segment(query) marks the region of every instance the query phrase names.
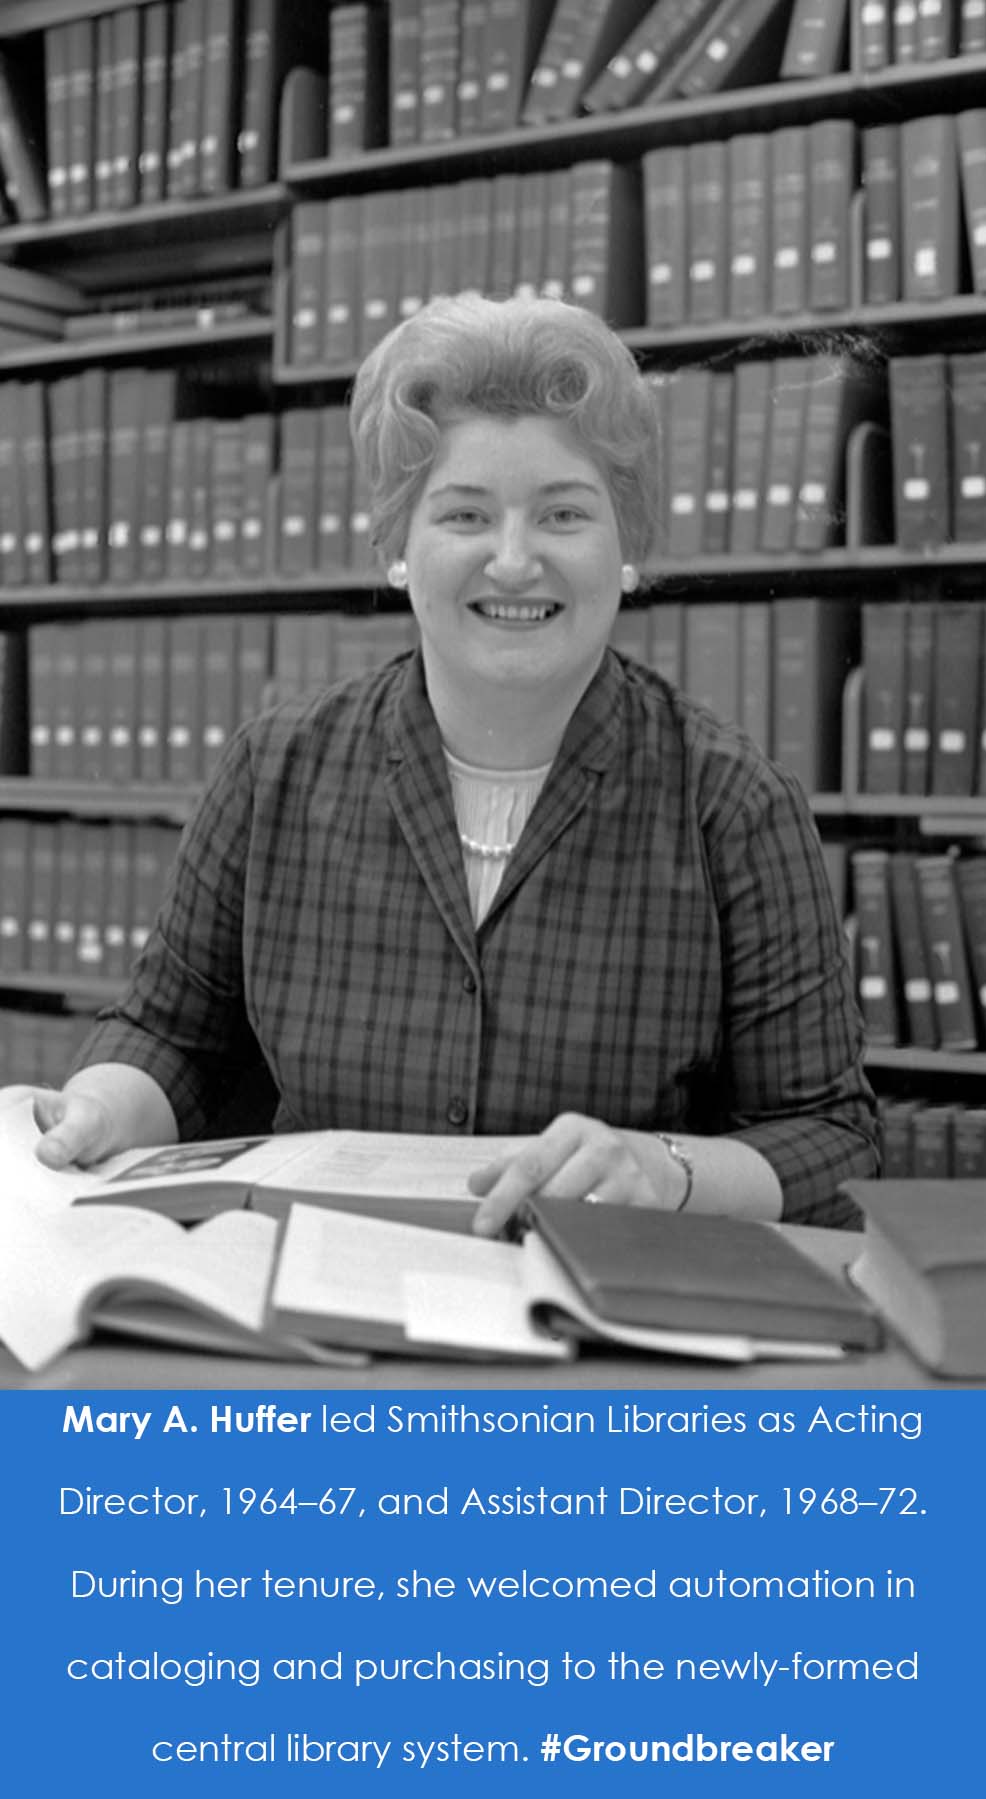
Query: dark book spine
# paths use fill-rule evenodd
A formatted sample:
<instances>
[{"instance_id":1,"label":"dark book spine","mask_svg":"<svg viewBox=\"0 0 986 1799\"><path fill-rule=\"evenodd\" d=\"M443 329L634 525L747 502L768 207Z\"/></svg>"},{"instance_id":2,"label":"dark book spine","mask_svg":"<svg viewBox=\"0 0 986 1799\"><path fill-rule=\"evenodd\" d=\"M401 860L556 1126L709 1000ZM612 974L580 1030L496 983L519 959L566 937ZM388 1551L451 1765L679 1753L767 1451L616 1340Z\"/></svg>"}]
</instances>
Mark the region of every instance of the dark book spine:
<instances>
[{"instance_id":1,"label":"dark book spine","mask_svg":"<svg viewBox=\"0 0 986 1799\"><path fill-rule=\"evenodd\" d=\"M21 488L24 564L26 583L33 586L45 586L52 578L50 479L48 451L48 428L45 384L39 380L29 380L20 384L14 396L17 403L22 481Z\"/></svg>"},{"instance_id":2,"label":"dark book spine","mask_svg":"<svg viewBox=\"0 0 986 1799\"><path fill-rule=\"evenodd\" d=\"M136 204L139 190L139 162L140 122L138 102L141 61L141 9L131 4L113 15L113 55L116 83L113 125L113 159L112 204L124 210Z\"/></svg>"},{"instance_id":3,"label":"dark book spine","mask_svg":"<svg viewBox=\"0 0 986 1799\"><path fill-rule=\"evenodd\" d=\"M94 200L93 177L96 145L95 126L95 25L92 19L81 19L71 23L71 73L69 87L69 132L68 211L74 215L83 215L92 210Z\"/></svg>"},{"instance_id":4,"label":"dark book spine","mask_svg":"<svg viewBox=\"0 0 986 1799\"><path fill-rule=\"evenodd\" d=\"M187 550L187 578L193 583L207 578L211 567L213 510L212 485L213 455L212 443L214 423L213 419L199 417L191 422L189 465L189 504Z\"/></svg>"},{"instance_id":5,"label":"dark book spine","mask_svg":"<svg viewBox=\"0 0 986 1799\"><path fill-rule=\"evenodd\" d=\"M716 323L727 316L729 241L728 233L729 215L727 204L727 147L724 142L712 140L688 145L686 153L686 176L689 248L688 269L688 317L694 323Z\"/></svg>"},{"instance_id":6,"label":"dark book spine","mask_svg":"<svg viewBox=\"0 0 986 1799\"><path fill-rule=\"evenodd\" d=\"M401 196L391 190L364 195L361 207L361 235L357 289L361 299L358 323L359 355L364 356L397 323L397 268L398 218Z\"/></svg>"},{"instance_id":7,"label":"dark book spine","mask_svg":"<svg viewBox=\"0 0 986 1799\"><path fill-rule=\"evenodd\" d=\"M980 1040L986 1040L986 854L977 854L958 860L955 865L955 877L957 886L960 912L967 947L975 1006L978 1019Z\"/></svg>"},{"instance_id":8,"label":"dark book spine","mask_svg":"<svg viewBox=\"0 0 986 1799\"><path fill-rule=\"evenodd\" d=\"M240 98L237 83L239 66L234 49L241 39L242 25L238 0L207 0L204 24L204 45L198 164L198 189L203 194L224 193L232 188L235 170L235 121L239 114Z\"/></svg>"},{"instance_id":9,"label":"dark book spine","mask_svg":"<svg viewBox=\"0 0 986 1799\"><path fill-rule=\"evenodd\" d=\"M170 433L175 411L176 375L174 369L149 369L144 374L140 444L140 485L137 500L137 569L140 582L154 582L164 578L166 564L166 532L168 512L170 450Z\"/></svg>"},{"instance_id":10,"label":"dark book spine","mask_svg":"<svg viewBox=\"0 0 986 1799\"><path fill-rule=\"evenodd\" d=\"M796 0L791 13L780 69L781 79L816 78L838 72L845 66L849 0Z\"/></svg>"},{"instance_id":11,"label":"dark book spine","mask_svg":"<svg viewBox=\"0 0 986 1799\"><path fill-rule=\"evenodd\" d=\"M959 113L955 120L963 209L971 270L973 290L978 294L986 294L986 106Z\"/></svg>"},{"instance_id":12,"label":"dark book spine","mask_svg":"<svg viewBox=\"0 0 986 1799\"><path fill-rule=\"evenodd\" d=\"M936 619L933 704L934 726L931 771L931 793L946 796L968 796L973 793L977 770L979 745L980 664L983 654L984 604L977 601L940 602Z\"/></svg>"},{"instance_id":13,"label":"dark book spine","mask_svg":"<svg viewBox=\"0 0 986 1799\"><path fill-rule=\"evenodd\" d=\"M953 55L955 47L957 18L951 0L919 0L917 24L917 57L919 61L928 62L946 59Z\"/></svg>"},{"instance_id":14,"label":"dark book spine","mask_svg":"<svg viewBox=\"0 0 986 1799\"><path fill-rule=\"evenodd\" d=\"M20 974L26 966L26 930L30 868L30 825L28 820L9 816L0 820L0 970Z\"/></svg>"},{"instance_id":15,"label":"dark book spine","mask_svg":"<svg viewBox=\"0 0 986 1799\"><path fill-rule=\"evenodd\" d=\"M922 795L929 792L932 742L934 663L937 622L937 604L933 601L912 600L907 606L905 696L903 739L903 792L909 795Z\"/></svg>"},{"instance_id":16,"label":"dark book spine","mask_svg":"<svg viewBox=\"0 0 986 1799\"><path fill-rule=\"evenodd\" d=\"M688 316L688 214L686 200L686 152L683 146L663 146L645 153L642 160L647 283L647 303L646 322L651 328L684 323Z\"/></svg>"},{"instance_id":17,"label":"dark book spine","mask_svg":"<svg viewBox=\"0 0 986 1799\"><path fill-rule=\"evenodd\" d=\"M143 8L141 54L138 171L138 190L141 203L148 203L163 199L166 189L169 107L170 35L171 10L166 0L154 0Z\"/></svg>"},{"instance_id":18,"label":"dark book spine","mask_svg":"<svg viewBox=\"0 0 986 1799\"><path fill-rule=\"evenodd\" d=\"M611 58L582 96L582 104L590 112L622 109L640 102L673 70L679 57L718 9L721 0L683 0L672 8L663 0L658 0Z\"/></svg>"},{"instance_id":19,"label":"dark book spine","mask_svg":"<svg viewBox=\"0 0 986 1799\"><path fill-rule=\"evenodd\" d=\"M139 680L142 672L138 660L140 620L122 619L113 622L107 647L106 666L106 776L111 781L125 783L135 780L138 772L137 745Z\"/></svg>"},{"instance_id":20,"label":"dark book spine","mask_svg":"<svg viewBox=\"0 0 986 1799\"><path fill-rule=\"evenodd\" d=\"M771 247L770 312L780 314L803 311L807 303L808 283L808 143L807 128L801 125L781 128L769 134L770 168L770 241Z\"/></svg>"},{"instance_id":21,"label":"dark book spine","mask_svg":"<svg viewBox=\"0 0 986 1799\"><path fill-rule=\"evenodd\" d=\"M734 377L734 438L732 462L733 480L729 550L734 556L753 553L758 548L762 513L766 430L774 366L768 361L756 360L738 364Z\"/></svg>"},{"instance_id":22,"label":"dark book spine","mask_svg":"<svg viewBox=\"0 0 986 1799\"><path fill-rule=\"evenodd\" d=\"M890 857L890 883L895 940L897 947L904 1015L907 1025L907 1041L914 1047L933 1049L938 1047L938 1031L933 992L930 961L924 935L924 925L918 887L916 857L905 852L893 852Z\"/></svg>"},{"instance_id":23,"label":"dark book spine","mask_svg":"<svg viewBox=\"0 0 986 1799\"><path fill-rule=\"evenodd\" d=\"M103 977L123 983L130 963L129 944L132 904L133 850L133 825L127 820L114 820L106 828L105 853L106 882L105 891L105 911L102 923L103 957Z\"/></svg>"},{"instance_id":24,"label":"dark book spine","mask_svg":"<svg viewBox=\"0 0 986 1799\"><path fill-rule=\"evenodd\" d=\"M796 775L807 793L839 792L841 786L841 700L846 676L858 658L858 629L856 608L834 597L807 596L773 601L772 620L773 634L774 756Z\"/></svg>"},{"instance_id":25,"label":"dark book spine","mask_svg":"<svg viewBox=\"0 0 986 1799\"><path fill-rule=\"evenodd\" d=\"M768 136L764 133L744 133L732 138L727 145L728 169L728 219L729 233L727 313L730 318L743 319L762 317L768 312L769 246L767 227L768 189Z\"/></svg>"},{"instance_id":26,"label":"dark book spine","mask_svg":"<svg viewBox=\"0 0 986 1799\"><path fill-rule=\"evenodd\" d=\"M788 13L788 0L726 0L692 44L686 48L677 66L672 66L668 78L649 93L652 100L665 94L693 98L739 85L772 78L777 71Z\"/></svg>"},{"instance_id":27,"label":"dark book spine","mask_svg":"<svg viewBox=\"0 0 986 1799\"><path fill-rule=\"evenodd\" d=\"M850 301L850 204L855 187L856 165L856 126L849 120L825 119L808 126L809 196L809 246L808 301L812 310L846 309Z\"/></svg>"},{"instance_id":28,"label":"dark book spine","mask_svg":"<svg viewBox=\"0 0 986 1799\"><path fill-rule=\"evenodd\" d=\"M460 0L421 0L419 64L419 140L425 143L451 140L456 134L457 108L456 94L459 63L460 35Z\"/></svg>"},{"instance_id":29,"label":"dark book spine","mask_svg":"<svg viewBox=\"0 0 986 1799\"><path fill-rule=\"evenodd\" d=\"M900 265L901 231L900 198L899 127L890 123L865 127L861 134L862 168L861 174L865 205L863 281L865 304L880 305L896 301L900 295L901 270Z\"/></svg>"},{"instance_id":30,"label":"dark book spine","mask_svg":"<svg viewBox=\"0 0 986 1799\"><path fill-rule=\"evenodd\" d=\"M316 565L315 551L318 481L318 414L314 408L291 408L281 414L280 447L280 520L279 571L287 579L312 573Z\"/></svg>"},{"instance_id":31,"label":"dark book spine","mask_svg":"<svg viewBox=\"0 0 986 1799\"><path fill-rule=\"evenodd\" d=\"M84 619L76 629L76 675L78 682L76 725L76 749L73 772L74 778L98 782L107 778L107 734L110 644L113 627L107 620Z\"/></svg>"},{"instance_id":32,"label":"dark book spine","mask_svg":"<svg viewBox=\"0 0 986 1799\"><path fill-rule=\"evenodd\" d=\"M712 375L701 546L703 553L718 554L728 552L731 500L734 379L731 372L718 372Z\"/></svg>"},{"instance_id":33,"label":"dark book spine","mask_svg":"<svg viewBox=\"0 0 986 1799\"><path fill-rule=\"evenodd\" d=\"M108 414L108 528L108 579L114 583L133 583L138 579L139 559L139 498L141 490L141 440L143 417L145 371L137 368L112 370L109 377Z\"/></svg>"},{"instance_id":34,"label":"dark book spine","mask_svg":"<svg viewBox=\"0 0 986 1799\"><path fill-rule=\"evenodd\" d=\"M237 715L236 677L237 665L236 620L231 614L205 616L199 620L202 636L202 706L200 724L200 778L207 778L215 767L236 727Z\"/></svg>"},{"instance_id":35,"label":"dark book spine","mask_svg":"<svg viewBox=\"0 0 986 1799\"><path fill-rule=\"evenodd\" d=\"M947 361L944 354L934 352L921 357L890 358L889 369L895 535L896 542L905 549L945 543L950 537L950 429Z\"/></svg>"},{"instance_id":36,"label":"dark book spine","mask_svg":"<svg viewBox=\"0 0 986 1799\"><path fill-rule=\"evenodd\" d=\"M889 854L885 850L855 850L851 858L855 912L858 926L858 998L868 1041L878 1046L896 1046L901 1042L889 877Z\"/></svg>"},{"instance_id":37,"label":"dark book spine","mask_svg":"<svg viewBox=\"0 0 986 1799\"><path fill-rule=\"evenodd\" d=\"M960 198L957 171L956 121L952 115L934 115L906 121L900 127L902 197L902 298L911 300L948 298L958 293L960 282Z\"/></svg>"},{"instance_id":38,"label":"dark book spine","mask_svg":"<svg viewBox=\"0 0 986 1799\"><path fill-rule=\"evenodd\" d=\"M740 620L738 603L734 601L703 601L686 607L684 620L685 686L691 696L725 722L736 722L739 709Z\"/></svg>"},{"instance_id":39,"label":"dark book spine","mask_svg":"<svg viewBox=\"0 0 986 1799\"><path fill-rule=\"evenodd\" d=\"M114 158L118 80L115 56L115 14L105 13L94 20L94 134L92 179L92 200L95 211L110 210L115 204Z\"/></svg>"},{"instance_id":40,"label":"dark book spine","mask_svg":"<svg viewBox=\"0 0 986 1799\"><path fill-rule=\"evenodd\" d=\"M240 550L242 530L243 488L243 447L244 425L241 419L214 420L212 433L211 503L212 507L210 576L216 580L235 581L241 574Z\"/></svg>"},{"instance_id":41,"label":"dark book spine","mask_svg":"<svg viewBox=\"0 0 986 1799\"><path fill-rule=\"evenodd\" d=\"M986 351L952 355L949 359L952 497L952 535L957 542L986 542Z\"/></svg>"},{"instance_id":42,"label":"dark book spine","mask_svg":"<svg viewBox=\"0 0 986 1799\"><path fill-rule=\"evenodd\" d=\"M420 120L420 72L421 0L390 0L389 13L390 28L389 45L390 92L389 99L389 142L395 148L419 142Z\"/></svg>"},{"instance_id":43,"label":"dark book spine","mask_svg":"<svg viewBox=\"0 0 986 1799\"><path fill-rule=\"evenodd\" d=\"M360 331L360 316L358 308L360 255L367 197L341 196L328 201L326 208L326 265L325 269L323 351L328 366L350 365L356 361Z\"/></svg>"},{"instance_id":44,"label":"dark book spine","mask_svg":"<svg viewBox=\"0 0 986 1799\"><path fill-rule=\"evenodd\" d=\"M793 540L798 473L800 469L811 375L810 358L780 357L774 361L769 417L766 422L767 436L760 535L760 548L771 553L782 553L790 548Z\"/></svg>"},{"instance_id":45,"label":"dark book spine","mask_svg":"<svg viewBox=\"0 0 986 1799\"><path fill-rule=\"evenodd\" d=\"M196 618L176 617L170 621L168 643L169 662L168 681L169 702L166 738L166 777L170 782L185 785L197 782L201 774L202 658L202 621Z\"/></svg>"},{"instance_id":46,"label":"dark book spine","mask_svg":"<svg viewBox=\"0 0 986 1799\"><path fill-rule=\"evenodd\" d=\"M903 789L904 760L903 743L908 609L903 601L865 601L862 610L862 636L864 681L862 763L861 774L863 792L874 794L899 794Z\"/></svg>"},{"instance_id":47,"label":"dark book spine","mask_svg":"<svg viewBox=\"0 0 986 1799\"><path fill-rule=\"evenodd\" d=\"M325 312L326 242L328 208L325 202L300 200L293 207L290 225L290 285L291 297L289 347L289 361L296 367L310 366L324 361L323 328Z\"/></svg>"},{"instance_id":48,"label":"dark book spine","mask_svg":"<svg viewBox=\"0 0 986 1799\"><path fill-rule=\"evenodd\" d=\"M336 572L345 569L349 560L349 541L348 528L351 494L351 452L346 408L339 406L326 406L320 410L318 429L319 455L316 561L317 567L324 572Z\"/></svg>"},{"instance_id":49,"label":"dark book spine","mask_svg":"<svg viewBox=\"0 0 986 1799\"><path fill-rule=\"evenodd\" d=\"M487 12L487 0L462 0L460 16L460 38L459 67L456 93L457 111L457 131L460 136L476 134L481 130L484 66L484 43Z\"/></svg>"},{"instance_id":50,"label":"dark book spine","mask_svg":"<svg viewBox=\"0 0 986 1799\"><path fill-rule=\"evenodd\" d=\"M27 860L27 885L24 938L24 966L28 971L47 974L53 972L53 940L55 916L59 826L56 822L35 820L30 825Z\"/></svg>"},{"instance_id":51,"label":"dark book spine","mask_svg":"<svg viewBox=\"0 0 986 1799\"><path fill-rule=\"evenodd\" d=\"M918 856L916 863L924 930L932 973L935 1009L941 1048L948 1050L966 1050L976 1048L977 1036L970 972L967 959L955 875L954 858L949 855Z\"/></svg>"},{"instance_id":52,"label":"dark book spine","mask_svg":"<svg viewBox=\"0 0 986 1799\"><path fill-rule=\"evenodd\" d=\"M958 51L960 55L974 54L986 51L986 0L960 0L959 9L959 36Z\"/></svg>"},{"instance_id":53,"label":"dark book spine","mask_svg":"<svg viewBox=\"0 0 986 1799\"><path fill-rule=\"evenodd\" d=\"M51 218L65 217L69 211L68 189L70 153L69 102L71 78L71 27L66 24L52 25L44 34L45 97L47 157L47 196Z\"/></svg>"},{"instance_id":54,"label":"dark book spine","mask_svg":"<svg viewBox=\"0 0 986 1799\"><path fill-rule=\"evenodd\" d=\"M273 565L271 549L271 510L274 422L269 413L248 414L243 422L242 510L239 553L241 573L245 578L257 578L269 573Z\"/></svg>"},{"instance_id":55,"label":"dark book spine","mask_svg":"<svg viewBox=\"0 0 986 1799\"><path fill-rule=\"evenodd\" d=\"M570 296L588 311L597 313L616 326L631 324L642 317L643 268L639 186L634 168L600 159L576 164L571 171Z\"/></svg>"},{"instance_id":56,"label":"dark book spine","mask_svg":"<svg viewBox=\"0 0 986 1799\"><path fill-rule=\"evenodd\" d=\"M666 476L669 487L669 514L668 553L673 558L687 559L700 553L702 546L709 446L712 375L708 369L684 368L675 372L671 383L669 451Z\"/></svg>"},{"instance_id":57,"label":"dark book spine","mask_svg":"<svg viewBox=\"0 0 986 1799\"><path fill-rule=\"evenodd\" d=\"M48 384L52 532L51 539L54 579L59 582L78 582L80 575L80 496L79 489L81 441L79 407L79 377L68 376Z\"/></svg>"},{"instance_id":58,"label":"dark book spine","mask_svg":"<svg viewBox=\"0 0 986 1799\"><path fill-rule=\"evenodd\" d=\"M852 66L855 71L866 73L887 67L892 59L892 0L852 0Z\"/></svg>"},{"instance_id":59,"label":"dark book spine","mask_svg":"<svg viewBox=\"0 0 986 1799\"><path fill-rule=\"evenodd\" d=\"M169 665L167 620L143 616L137 623L136 659L134 777L141 782L161 783L166 778L165 738L168 697L167 685Z\"/></svg>"}]
</instances>

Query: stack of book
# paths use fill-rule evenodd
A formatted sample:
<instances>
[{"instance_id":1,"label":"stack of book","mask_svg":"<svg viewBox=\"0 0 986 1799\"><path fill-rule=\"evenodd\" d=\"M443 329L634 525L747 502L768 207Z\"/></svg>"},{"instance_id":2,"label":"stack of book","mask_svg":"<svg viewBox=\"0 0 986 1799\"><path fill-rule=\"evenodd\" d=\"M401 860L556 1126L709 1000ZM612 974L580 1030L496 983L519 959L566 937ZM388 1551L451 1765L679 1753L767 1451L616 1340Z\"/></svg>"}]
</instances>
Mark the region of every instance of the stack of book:
<instances>
[{"instance_id":1,"label":"stack of book","mask_svg":"<svg viewBox=\"0 0 986 1799\"><path fill-rule=\"evenodd\" d=\"M912 5L903 0L852 0L852 66L863 74L889 67L929 62L986 52L986 14L978 0L939 0L935 5Z\"/></svg>"},{"instance_id":2,"label":"stack of book","mask_svg":"<svg viewBox=\"0 0 986 1799\"><path fill-rule=\"evenodd\" d=\"M28 628L30 774L48 781L197 784L209 773L236 727L274 700L323 689L333 682L370 670L412 646L414 634L409 612L360 616L315 610L307 614L224 614L166 618L142 616L39 623Z\"/></svg>"},{"instance_id":3,"label":"stack of book","mask_svg":"<svg viewBox=\"0 0 986 1799\"><path fill-rule=\"evenodd\" d=\"M986 351L947 355L935 351L921 356L889 359L889 376L895 540L903 548L924 549L951 541L986 544ZM982 159L986 171L986 137Z\"/></svg>"},{"instance_id":4,"label":"stack of book","mask_svg":"<svg viewBox=\"0 0 986 1799\"><path fill-rule=\"evenodd\" d=\"M881 1149L881 1171L884 1178L930 1179L986 1177L986 1107L941 1102L928 1097L882 1097L878 1102Z\"/></svg>"},{"instance_id":5,"label":"stack of book","mask_svg":"<svg viewBox=\"0 0 986 1799\"><path fill-rule=\"evenodd\" d=\"M898 125L881 123L862 128L860 143L862 192L864 196L863 261L863 301L880 306L900 300L942 300L966 291L986 294L986 107L958 112L919 117Z\"/></svg>"},{"instance_id":6,"label":"stack of book","mask_svg":"<svg viewBox=\"0 0 986 1799\"><path fill-rule=\"evenodd\" d=\"M80 292L68 282L39 272L0 263L0 350L13 350L64 337L77 317L83 316L87 304Z\"/></svg>"},{"instance_id":7,"label":"stack of book","mask_svg":"<svg viewBox=\"0 0 986 1799\"><path fill-rule=\"evenodd\" d=\"M986 855L924 854L873 848L852 851L853 908L857 925L858 996L870 1045L972 1052L986 1041Z\"/></svg>"},{"instance_id":8,"label":"stack of book","mask_svg":"<svg viewBox=\"0 0 986 1799\"><path fill-rule=\"evenodd\" d=\"M58 975L72 982L114 980L122 982L155 917L178 840L178 827L138 822L6 817L0 819L0 979L5 975Z\"/></svg>"},{"instance_id":9,"label":"stack of book","mask_svg":"<svg viewBox=\"0 0 986 1799\"><path fill-rule=\"evenodd\" d=\"M861 780L864 792L873 794L960 797L986 794L986 603L980 600L946 599L866 601L862 610L862 661L864 680Z\"/></svg>"}]
</instances>

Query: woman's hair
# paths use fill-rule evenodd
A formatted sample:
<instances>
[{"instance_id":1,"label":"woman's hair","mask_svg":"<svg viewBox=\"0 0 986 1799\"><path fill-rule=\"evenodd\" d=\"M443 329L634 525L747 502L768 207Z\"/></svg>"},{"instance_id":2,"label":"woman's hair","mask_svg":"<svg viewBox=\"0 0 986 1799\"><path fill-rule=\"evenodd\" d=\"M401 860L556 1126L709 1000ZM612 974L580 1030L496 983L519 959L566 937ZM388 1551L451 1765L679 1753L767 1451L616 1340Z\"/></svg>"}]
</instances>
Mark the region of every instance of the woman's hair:
<instances>
[{"instance_id":1,"label":"woman's hair","mask_svg":"<svg viewBox=\"0 0 986 1799\"><path fill-rule=\"evenodd\" d=\"M608 482L625 555L643 562L654 533L659 487L659 437L654 394L627 347L600 318L572 304L546 298L491 300L472 292L432 301L392 331L368 355L357 374L351 405L351 428L356 455L369 487L372 540L386 559L403 552L410 517L436 452L442 427L463 412L477 412L503 419L542 415L567 423Z\"/></svg>"}]
</instances>

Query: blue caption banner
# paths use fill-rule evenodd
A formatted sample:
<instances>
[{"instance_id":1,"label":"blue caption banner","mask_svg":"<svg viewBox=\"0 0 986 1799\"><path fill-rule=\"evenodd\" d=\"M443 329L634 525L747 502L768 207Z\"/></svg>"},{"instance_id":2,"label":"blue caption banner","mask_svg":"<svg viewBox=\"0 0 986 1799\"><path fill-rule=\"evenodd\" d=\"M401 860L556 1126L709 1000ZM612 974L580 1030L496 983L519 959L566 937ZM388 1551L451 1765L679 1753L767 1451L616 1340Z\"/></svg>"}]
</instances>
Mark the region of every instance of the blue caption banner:
<instances>
[{"instance_id":1,"label":"blue caption banner","mask_svg":"<svg viewBox=\"0 0 986 1799\"><path fill-rule=\"evenodd\" d=\"M784 1788L850 1796L971 1791L982 1778L978 1714L984 1591L980 1462L984 1393L654 1393L160 1392L3 1394L4 1764L8 1791L121 1797L136 1792L407 1794L428 1791L557 1795L678 1790L760 1794Z\"/></svg>"}]
</instances>

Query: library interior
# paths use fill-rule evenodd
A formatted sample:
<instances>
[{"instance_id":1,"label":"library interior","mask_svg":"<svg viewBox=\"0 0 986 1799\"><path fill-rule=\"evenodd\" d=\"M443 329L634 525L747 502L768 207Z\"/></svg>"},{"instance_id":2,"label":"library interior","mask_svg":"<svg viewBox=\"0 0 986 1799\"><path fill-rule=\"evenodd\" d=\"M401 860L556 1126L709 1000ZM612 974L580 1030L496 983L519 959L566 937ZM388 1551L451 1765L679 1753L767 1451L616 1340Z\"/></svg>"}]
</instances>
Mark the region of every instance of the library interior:
<instances>
[{"instance_id":1,"label":"library interior","mask_svg":"<svg viewBox=\"0 0 986 1799\"><path fill-rule=\"evenodd\" d=\"M817 824L849 958L877 1106L884 1182L927 1182L932 1193L986 1186L986 18L986 0L32 0L0 0L0 1085L60 1086L97 1010L116 999L151 929L180 835L238 726L282 700L367 674L416 645L415 619L371 547L369 499L351 451L348 404L357 367L392 328L439 294L544 295L588 309L616 329L649 379L663 449L662 501L641 583L619 609L612 645L743 731L802 785ZM986 1263L980 1211L967 1254Z\"/></svg>"}]
</instances>

